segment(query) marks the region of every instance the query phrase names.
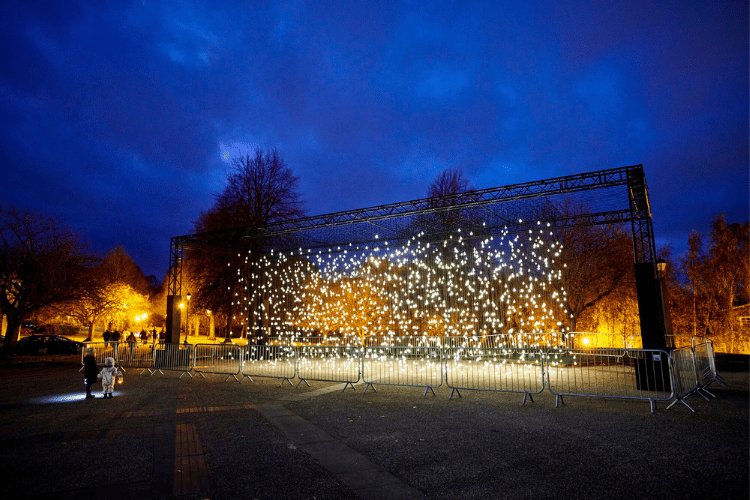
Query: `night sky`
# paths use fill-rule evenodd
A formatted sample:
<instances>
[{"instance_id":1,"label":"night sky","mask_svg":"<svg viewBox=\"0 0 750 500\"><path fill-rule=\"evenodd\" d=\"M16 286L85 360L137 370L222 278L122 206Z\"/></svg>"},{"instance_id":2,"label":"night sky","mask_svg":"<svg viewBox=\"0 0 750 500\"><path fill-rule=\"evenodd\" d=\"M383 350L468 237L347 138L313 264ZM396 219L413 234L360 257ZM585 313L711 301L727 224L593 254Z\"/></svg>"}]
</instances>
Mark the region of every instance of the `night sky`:
<instances>
[{"instance_id":1,"label":"night sky","mask_svg":"<svg viewBox=\"0 0 750 500\"><path fill-rule=\"evenodd\" d=\"M446 167L461 167L476 189L643 163L649 186L657 245L672 244L679 254L693 229L707 234L712 216L724 212L731 223L748 221L748 2L614 2L600 0L588 2L319 2L73 2L4 2L0 24L0 84L1 162L0 204L57 215L102 254L120 243L147 274L165 277L169 258L169 237L189 234L200 211L209 209L224 183L231 158L258 148L277 148L297 176L309 216L425 197L429 183Z\"/></svg>"}]
</instances>

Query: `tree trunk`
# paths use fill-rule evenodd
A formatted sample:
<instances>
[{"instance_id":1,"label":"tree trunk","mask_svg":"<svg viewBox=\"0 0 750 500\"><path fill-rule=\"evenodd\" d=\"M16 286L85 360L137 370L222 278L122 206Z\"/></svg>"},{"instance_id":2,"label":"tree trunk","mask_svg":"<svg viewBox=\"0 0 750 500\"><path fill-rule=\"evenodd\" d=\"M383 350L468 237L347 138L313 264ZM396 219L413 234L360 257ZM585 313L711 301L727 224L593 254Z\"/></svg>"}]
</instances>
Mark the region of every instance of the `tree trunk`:
<instances>
[{"instance_id":1,"label":"tree trunk","mask_svg":"<svg viewBox=\"0 0 750 500\"><path fill-rule=\"evenodd\" d=\"M90 321L88 327L88 335L85 341L86 342L92 342L93 340L94 326L94 321Z\"/></svg>"},{"instance_id":2,"label":"tree trunk","mask_svg":"<svg viewBox=\"0 0 750 500\"><path fill-rule=\"evenodd\" d=\"M230 308L228 313L226 316L226 326L225 333L226 339L230 339L231 338L232 316L232 309Z\"/></svg>"},{"instance_id":3,"label":"tree trunk","mask_svg":"<svg viewBox=\"0 0 750 500\"><path fill-rule=\"evenodd\" d=\"M575 332L577 331L577 322L580 312L581 311L577 312L571 309L573 308L568 307L567 315L566 322L568 326L568 333Z\"/></svg>"},{"instance_id":4,"label":"tree trunk","mask_svg":"<svg viewBox=\"0 0 750 500\"><path fill-rule=\"evenodd\" d=\"M214 316L211 314L209 317L209 340L215 341L216 340L215 329Z\"/></svg>"},{"instance_id":5,"label":"tree trunk","mask_svg":"<svg viewBox=\"0 0 750 500\"><path fill-rule=\"evenodd\" d=\"M5 353L11 353L15 346L20 336L21 325L22 321L9 317L7 327L4 348Z\"/></svg>"}]
</instances>

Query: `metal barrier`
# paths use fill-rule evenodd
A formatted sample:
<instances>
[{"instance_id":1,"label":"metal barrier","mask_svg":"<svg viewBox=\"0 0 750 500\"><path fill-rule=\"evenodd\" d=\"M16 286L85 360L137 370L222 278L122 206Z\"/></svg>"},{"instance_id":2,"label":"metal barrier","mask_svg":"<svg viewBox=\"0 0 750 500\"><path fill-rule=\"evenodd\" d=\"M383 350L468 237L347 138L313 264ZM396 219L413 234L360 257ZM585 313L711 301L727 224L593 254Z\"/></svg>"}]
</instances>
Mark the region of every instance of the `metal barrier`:
<instances>
[{"instance_id":1,"label":"metal barrier","mask_svg":"<svg viewBox=\"0 0 750 500\"><path fill-rule=\"evenodd\" d=\"M364 345L368 347L428 347L439 348L447 346L454 342L466 341L465 337L429 336L401 336L379 335L373 335L366 338Z\"/></svg>"},{"instance_id":2,"label":"metal barrier","mask_svg":"<svg viewBox=\"0 0 750 500\"><path fill-rule=\"evenodd\" d=\"M193 379L193 375L190 372L194 367L193 346L189 344L165 344L157 346L154 352L154 370L152 374L157 371L163 375L165 371L181 371L180 378L187 373Z\"/></svg>"},{"instance_id":3,"label":"metal barrier","mask_svg":"<svg viewBox=\"0 0 750 500\"><path fill-rule=\"evenodd\" d=\"M435 347L414 347L392 346L390 347L365 347L362 362L362 379L366 383L365 392L370 388L376 390L374 384L387 385L425 387L424 398L429 390L434 394L434 388L442 385L443 381L442 358L442 349Z\"/></svg>"},{"instance_id":4,"label":"metal barrier","mask_svg":"<svg viewBox=\"0 0 750 500\"><path fill-rule=\"evenodd\" d=\"M242 359L241 372L243 376L241 381L248 377L252 383L253 377L281 379L281 386L286 382L292 385L291 379L295 378L297 357L297 349L291 346L273 345L253 345L249 344L242 348Z\"/></svg>"},{"instance_id":5,"label":"metal barrier","mask_svg":"<svg viewBox=\"0 0 750 500\"><path fill-rule=\"evenodd\" d=\"M665 335L665 340L667 348L670 349L686 347L693 347L697 344L707 342L707 340L704 336L696 335ZM625 335L625 347L631 349L642 349L642 340L640 334Z\"/></svg>"},{"instance_id":6,"label":"metal barrier","mask_svg":"<svg viewBox=\"0 0 750 500\"><path fill-rule=\"evenodd\" d=\"M348 340L334 335L329 336L311 335L294 335L289 340L289 344L294 347L309 346L342 346L350 343L352 339Z\"/></svg>"},{"instance_id":7,"label":"metal barrier","mask_svg":"<svg viewBox=\"0 0 750 500\"><path fill-rule=\"evenodd\" d=\"M694 354L698 388L698 393L705 397L705 394L715 398L716 396L706 389L709 385L715 382L723 388L727 387L723 380L716 370L713 348L713 343L709 340L704 340L704 342L694 345L693 350Z\"/></svg>"},{"instance_id":8,"label":"metal barrier","mask_svg":"<svg viewBox=\"0 0 750 500\"><path fill-rule=\"evenodd\" d=\"M640 335L627 335L625 338L625 349L642 349L642 339Z\"/></svg>"},{"instance_id":9,"label":"metal barrier","mask_svg":"<svg viewBox=\"0 0 750 500\"><path fill-rule=\"evenodd\" d=\"M571 350L576 349L576 350L607 349L623 349L627 348L626 339L624 335L620 334L604 333L582 332L570 332L563 335L565 339L564 347Z\"/></svg>"},{"instance_id":10,"label":"metal barrier","mask_svg":"<svg viewBox=\"0 0 750 500\"><path fill-rule=\"evenodd\" d=\"M151 372L178 371L193 377L190 372L226 374L228 379L241 374L243 378L261 377L281 379L282 385L296 376L309 386L308 380L345 383L343 391L361 380L366 383L365 392L370 388L376 391L375 384L401 386L425 387L424 395L445 383L451 390L450 399L462 389L525 394L523 402L547 388L556 398L555 405L559 406L565 396L576 396L646 400L650 402L651 412L655 412L657 401L672 401L668 408L679 402L694 411L684 400L696 392L707 400L706 395L716 397L706 389L713 382L726 387L716 369L712 342L702 337L691 337L691 341L700 343L675 349L670 352L629 348L606 348L580 349L579 334L539 334L534 343L564 344L560 347L535 348L521 347L486 347L509 343L504 336L467 337L424 337L402 338L398 345L356 347L311 345L296 347L281 345L223 345L219 344L138 346L133 348L127 343L88 343L85 347L95 347L97 364L103 365L106 358L112 356L121 367L140 367ZM624 344L633 340L621 336ZM614 344L617 335L606 341Z\"/></svg>"},{"instance_id":11,"label":"metal barrier","mask_svg":"<svg viewBox=\"0 0 750 500\"><path fill-rule=\"evenodd\" d=\"M297 348L297 375L300 380L297 385L298 386L303 382L309 386L308 380L345 383L344 392L349 386L356 391L354 384L360 381L361 373L361 349L354 347L307 346Z\"/></svg>"},{"instance_id":12,"label":"metal barrier","mask_svg":"<svg viewBox=\"0 0 750 500\"><path fill-rule=\"evenodd\" d=\"M111 357L115 360L115 365L119 365L118 356L118 343L114 342L90 342L84 344L82 351L81 363L82 365L78 372L83 371L84 365L83 357L86 355L86 349L90 347L94 349L96 362L98 366L103 366L106 358Z\"/></svg>"},{"instance_id":13,"label":"metal barrier","mask_svg":"<svg viewBox=\"0 0 750 500\"><path fill-rule=\"evenodd\" d=\"M705 339L705 337L700 337L706 345L706 353L705 355L709 364L713 379L706 382L704 388L709 385L713 382L716 382L721 388L726 389L728 388L727 384L723 380L716 367L715 360L715 356L714 345L713 341Z\"/></svg>"},{"instance_id":14,"label":"metal barrier","mask_svg":"<svg viewBox=\"0 0 750 500\"><path fill-rule=\"evenodd\" d=\"M574 354L562 352L551 354L547 366L547 378L549 391L556 396L556 407L563 401L563 396L577 396L649 400L652 414L656 408L655 401L667 401L674 397L670 377L670 357L666 352L657 350L613 349L596 349L589 352L577 349Z\"/></svg>"},{"instance_id":15,"label":"metal barrier","mask_svg":"<svg viewBox=\"0 0 750 500\"><path fill-rule=\"evenodd\" d=\"M715 381L715 372L712 368L708 358L708 343L702 343L694 346L693 351L697 382L697 392L706 399L706 394L712 397L716 396L706 389L708 385Z\"/></svg>"},{"instance_id":16,"label":"metal barrier","mask_svg":"<svg viewBox=\"0 0 750 500\"><path fill-rule=\"evenodd\" d=\"M447 387L451 388L450 400L456 392L461 397L460 389L520 393L524 394L523 405L529 397L533 403L532 394L540 394L544 389L544 352L537 350L522 348L495 348L469 349L456 348L444 351L445 378Z\"/></svg>"},{"instance_id":17,"label":"metal barrier","mask_svg":"<svg viewBox=\"0 0 750 500\"><path fill-rule=\"evenodd\" d=\"M665 341L668 348L675 348L694 347L698 341L703 339L690 335L665 335Z\"/></svg>"},{"instance_id":18,"label":"metal barrier","mask_svg":"<svg viewBox=\"0 0 750 500\"><path fill-rule=\"evenodd\" d=\"M205 378L206 373L223 375L227 375L227 381L231 376L238 382L237 375L241 374L242 356L241 347L233 344L197 344L193 346L193 370L202 377Z\"/></svg>"},{"instance_id":19,"label":"metal barrier","mask_svg":"<svg viewBox=\"0 0 750 500\"><path fill-rule=\"evenodd\" d=\"M137 346L133 344L125 343L120 343L117 350L118 356L118 363L122 370L126 372L126 368L141 368L141 375L145 370L152 374L154 365L154 351L153 346L145 345L141 345Z\"/></svg>"},{"instance_id":20,"label":"metal barrier","mask_svg":"<svg viewBox=\"0 0 750 500\"><path fill-rule=\"evenodd\" d=\"M672 367L671 371L673 388L673 392L675 399L667 408L668 409L680 402L693 412L695 411L689 406L685 400L687 397L698 391L698 378L695 361L695 356L692 347L683 347L672 350L671 355Z\"/></svg>"}]
</instances>

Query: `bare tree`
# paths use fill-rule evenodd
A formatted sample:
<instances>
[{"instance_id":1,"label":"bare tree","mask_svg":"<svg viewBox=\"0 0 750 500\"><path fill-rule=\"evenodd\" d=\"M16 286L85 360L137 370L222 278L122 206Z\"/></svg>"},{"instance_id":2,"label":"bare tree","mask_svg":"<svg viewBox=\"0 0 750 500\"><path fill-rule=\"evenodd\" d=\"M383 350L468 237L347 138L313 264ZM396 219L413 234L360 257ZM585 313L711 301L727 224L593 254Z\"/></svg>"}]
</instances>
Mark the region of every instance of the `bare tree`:
<instances>
[{"instance_id":1,"label":"bare tree","mask_svg":"<svg viewBox=\"0 0 750 500\"><path fill-rule=\"evenodd\" d=\"M440 173L428 187L427 193L430 198L429 204L435 211L419 217L416 222L418 231L423 231L431 240L447 241L458 229L469 229L473 225L472 210L464 208L450 208L465 201L461 196L455 196L475 189L469 186L469 182L460 168L448 168ZM450 254L447 247L444 251L446 257Z\"/></svg>"},{"instance_id":2,"label":"bare tree","mask_svg":"<svg viewBox=\"0 0 750 500\"><path fill-rule=\"evenodd\" d=\"M440 197L462 193L471 190L468 180L460 168L451 167L442 171L434 181L430 185L428 189L428 197Z\"/></svg>"},{"instance_id":3,"label":"bare tree","mask_svg":"<svg viewBox=\"0 0 750 500\"><path fill-rule=\"evenodd\" d=\"M201 214L194 227L196 233L248 227L262 229L272 223L304 216L304 209L298 189L298 180L276 149L266 153L257 148L253 155L235 158L224 190L216 196L216 201L211 209ZM236 286L239 279L251 282L241 261L237 257L237 252L219 248L191 250L188 254L186 272L188 281L194 289L192 302L198 307L211 310L213 314L226 319L226 332L231 331L233 319L240 310L239 304L250 295L252 291L239 290ZM263 250L264 241L260 238L231 242L233 250L251 251L255 256ZM257 305L249 304L251 317Z\"/></svg>"},{"instance_id":4,"label":"bare tree","mask_svg":"<svg viewBox=\"0 0 750 500\"><path fill-rule=\"evenodd\" d=\"M52 217L38 213L21 211L13 207L5 209L0 208L0 309L9 322L3 352L10 353L19 337L22 322L33 312L52 304L78 297L82 294L80 285L86 270L96 260L80 241L78 235Z\"/></svg>"},{"instance_id":5,"label":"bare tree","mask_svg":"<svg viewBox=\"0 0 750 500\"><path fill-rule=\"evenodd\" d=\"M216 208L225 213L224 224L228 227L244 227L249 226L264 227L270 223L296 218L304 214L303 204L297 189L298 177L294 176L276 149L264 154L262 150L257 149L252 157L248 154L244 157L235 158L232 164L233 170L228 177L227 188L218 196Z\"/></svg>"},{"instance_id":6,"label":"bare tree","mask_svg":"<svg viewBox=\"0 0 750 500\"><path fill-rule=\"evenodd\" d=\"M579 319L583 313L618 291L624 286L633 286L634 280L633 273L632 238L620 226L614 225L604 226L577 226L557 231L557 236L563 247L559 262L565 264L562 273L565 292L569 331L577 330ZM562 215L577 215L589 212L586 207L566 205L560 209Z\"/></svg>"}]
</instances>

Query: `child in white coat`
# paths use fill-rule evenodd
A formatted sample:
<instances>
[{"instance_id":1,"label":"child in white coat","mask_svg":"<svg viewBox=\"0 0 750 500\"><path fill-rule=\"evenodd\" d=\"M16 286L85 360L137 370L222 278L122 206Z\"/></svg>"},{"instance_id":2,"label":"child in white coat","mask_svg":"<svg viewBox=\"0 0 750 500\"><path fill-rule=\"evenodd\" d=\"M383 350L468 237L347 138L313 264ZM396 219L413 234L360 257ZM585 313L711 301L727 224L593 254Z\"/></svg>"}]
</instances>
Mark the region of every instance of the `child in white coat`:
<instances>
[{"instance_id":1,"label":"child in white coat","mask_svg":"<svg viewBox=\"0 0 750 500\"><path fill-rule=\"evenodd\" d=\"M104 398L111 398L116 380L117 377L122 377L122 373L114 366L114 360L111 356L105 359L105 367L101 371L97 377L101 379L103 388L102 390Z\"/></svg>"}]
</instances>

